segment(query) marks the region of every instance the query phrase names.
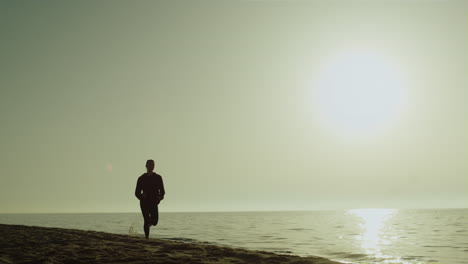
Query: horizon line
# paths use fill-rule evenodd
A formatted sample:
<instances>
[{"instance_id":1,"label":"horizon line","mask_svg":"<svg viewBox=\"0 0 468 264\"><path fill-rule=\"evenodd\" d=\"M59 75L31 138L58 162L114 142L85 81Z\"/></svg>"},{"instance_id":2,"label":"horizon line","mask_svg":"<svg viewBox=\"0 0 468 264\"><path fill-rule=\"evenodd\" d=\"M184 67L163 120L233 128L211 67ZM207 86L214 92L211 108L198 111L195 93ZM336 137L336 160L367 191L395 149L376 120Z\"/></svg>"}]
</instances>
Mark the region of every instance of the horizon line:
<instances>
[{"instance_id":1,"label":"horizon line","mask_svg":"<svg viewBox=\"0 0 468 264\"><path fill-rule=\"evenodd\" d=\"M361 207L359 208L353 208L331 209L316 209L294 210L243 210L221 211L211 210L189 211L166 211L160 212L161 214L170 213L243 213L266 212L264 213L273 212L313 212L321 211L325 212L336 211L364 210L368 209L373 210L432 210L455 209L468 209L468 207L410 207L406 208L376 207ZM86 211L84 212L0 212L0 216L2 214L131 214L135 213L140 214L142 213L138 211L131 211L109 212L101 212L93 211L95 212Z\"/></svg>"}]
</instances>

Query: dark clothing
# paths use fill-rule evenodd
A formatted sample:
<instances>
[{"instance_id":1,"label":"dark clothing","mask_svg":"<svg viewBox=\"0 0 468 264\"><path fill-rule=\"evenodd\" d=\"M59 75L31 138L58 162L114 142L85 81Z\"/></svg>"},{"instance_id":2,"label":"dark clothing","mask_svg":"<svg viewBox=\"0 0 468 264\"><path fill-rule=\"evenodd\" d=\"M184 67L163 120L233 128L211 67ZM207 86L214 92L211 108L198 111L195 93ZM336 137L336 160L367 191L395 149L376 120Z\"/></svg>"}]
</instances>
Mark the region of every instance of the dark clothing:
<instances>
[{"instance_id":1,"label":"dark clothing","mask_svg":"<svg viewBox=\"0 0 468 264\"><path fill-rule=\"evenodd\" d=\"M163 182L161 176L155 173L150 173L152 174L145 173L138 178L137 184L135 192L135 196L140 200L140 206L144 220L144 229L146 238L150 237L149 236L149 231L150 225L156 226L158 222L158 205L162 199L164 199L165 192Z\"/></svg>"},{"instance_id":2,"label":"dark clothing","mask_svg":"<svg viewBox=\"0 0 468 264\"><path fill-rule=\"evenodd\" d=\"M150 201L159 205L159 201L164 198L165 192L162 177L155 173L149 174L145 173L138 178L137 184L135 192L135 195L139 200Z\"/></svg>"},{"instance_id":3,"label":"dark clothing","mask_svg":"<svg viewBox=\"0 0 468 264\"><path fill-rule=\"evenodd\" d=\"M140 201L140 206L142 214L144 218L144 228L145 236L148 237L149 235L149 229L151 225L156 226L158 222L158 205L150 202L144 201Z\"/></svg>"}]
</instances>

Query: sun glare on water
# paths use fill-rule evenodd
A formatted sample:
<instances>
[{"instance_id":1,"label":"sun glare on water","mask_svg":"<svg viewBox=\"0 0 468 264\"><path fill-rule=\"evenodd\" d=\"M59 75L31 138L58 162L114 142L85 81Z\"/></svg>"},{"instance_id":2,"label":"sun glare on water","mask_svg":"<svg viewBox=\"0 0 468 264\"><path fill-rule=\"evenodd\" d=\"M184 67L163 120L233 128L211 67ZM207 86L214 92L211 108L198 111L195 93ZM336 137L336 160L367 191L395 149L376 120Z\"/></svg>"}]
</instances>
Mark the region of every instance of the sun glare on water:
<instances>
[{"instance_id":1,"label":"sun glare on water","mask_svg":"<svg viewBox=\"0 0 468 264\"><path fill-rule=\"evenodd\" d=\"M385 231L389 221L397 214L398 210L394 209L354 209L347 212L351 215L358 218L359 226L362 231L360 235L357 238L359 244L366 254L380 259L395 260L394 257L387 255L382 252L382 246L392 244L394 239L388 235ZM407 263L404 261L400 260L395 263Z\"/></svg>"},{"instance_id":2,"label":"sun glare on water","mask_svg":"<svg viewBox=\"0 0 468 264\"><path fill-rule=\"evenodd\" d=\"M404 83L401 73L394 62L382 54L366 51L348 51L339 53L325 61L321 66L316 85L316 91L314 98L316 109L322 121L334 131L345 136L365 136L374 134L379 131L383 131L395 121L401 112L404 99Z\"/></svg>"}]
</instances>

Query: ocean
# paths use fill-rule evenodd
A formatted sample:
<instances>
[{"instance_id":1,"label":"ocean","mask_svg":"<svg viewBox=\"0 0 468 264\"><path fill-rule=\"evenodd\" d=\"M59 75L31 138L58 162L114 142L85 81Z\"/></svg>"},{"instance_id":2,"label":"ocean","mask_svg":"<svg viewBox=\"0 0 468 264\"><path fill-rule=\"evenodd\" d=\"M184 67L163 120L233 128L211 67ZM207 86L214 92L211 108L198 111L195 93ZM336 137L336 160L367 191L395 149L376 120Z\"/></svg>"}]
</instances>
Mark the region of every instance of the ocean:
<instances>
[{"instance_id":1,"label":"ocean","mask_svg":"<svg viewBox=\"0 0 468 264\"><path fill-rule=\"evenodd\" d=\"M174 213L161 213L158 227L152 227L150 237L197 243L206 243L257 250L269 251L282 254L291 254L304 256L315 255L347 263L375 264L379 263L418 264L428 263L457 264L468 263L468 209L415 209L410 210L382 209L357 209L359 210L336 211L261 212ZM80 229L143 236L141 213L90 213L88 214L0 214L0 223Z\"/></svg>"}]
</instances>

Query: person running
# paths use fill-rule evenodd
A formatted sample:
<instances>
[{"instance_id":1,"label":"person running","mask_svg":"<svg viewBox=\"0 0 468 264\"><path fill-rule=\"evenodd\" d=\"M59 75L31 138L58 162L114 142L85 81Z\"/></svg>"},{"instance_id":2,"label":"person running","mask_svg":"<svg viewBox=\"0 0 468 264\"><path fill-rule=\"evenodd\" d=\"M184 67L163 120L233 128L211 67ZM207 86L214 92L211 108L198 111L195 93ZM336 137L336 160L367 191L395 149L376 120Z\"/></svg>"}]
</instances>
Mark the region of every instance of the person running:
<instances>
[{"instance_id":1,"label":"person running","mask_svg":"<svg viewBox=\"0 0 468 264\"><path fill-rule=\"evenodd\" d=\"M140 200L140 206L141 210L144 220L144 224L143 226L145 234L146 239L149 239L150 225L156 226L158 222L158 205L160 201L164 199L165 191L162 178L161 176L153 172L155 165L154 160L147 160L146 165L147 172L143 174L138 178L135 192L135 196Z\"/></svg>"}]
</instances>

